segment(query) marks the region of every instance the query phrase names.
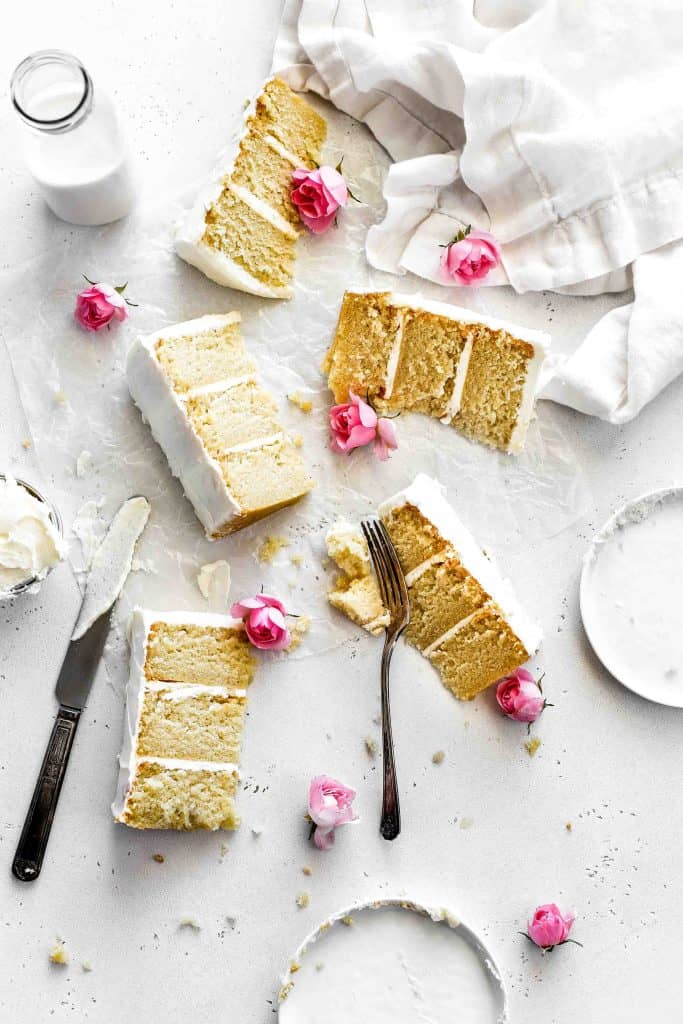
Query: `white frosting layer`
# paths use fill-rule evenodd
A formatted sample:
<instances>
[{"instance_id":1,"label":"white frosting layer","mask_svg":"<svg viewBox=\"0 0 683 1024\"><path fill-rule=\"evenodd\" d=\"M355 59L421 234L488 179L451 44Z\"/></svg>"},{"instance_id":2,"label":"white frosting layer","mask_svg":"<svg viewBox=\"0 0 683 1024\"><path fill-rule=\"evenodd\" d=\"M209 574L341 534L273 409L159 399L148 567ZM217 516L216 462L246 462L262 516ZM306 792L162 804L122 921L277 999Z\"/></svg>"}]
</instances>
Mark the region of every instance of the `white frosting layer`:
<instances>
[{"instance_id":1,"label":"white frosting layer","mask_svg":"<svg viewBox=\"0 0 683 1024\"><path fill-rule=\"evenodd\" d=\"M365 907L351 908L325 922L296 952L289 972L282 980L278 1021L282 1024L362 1024L500 1024L507 1020L506 998L499 971L478 938L446 910L430 911L404 901L383 900Z\"/></svg>"},{"instance_id":2,"label":"white frosting layer","mask_svg":"<svg viewBox=\"0 0 683 1024\"><path fill-rule=\"evenodd\" d=\"M179 479L209 538L241 513L241 508L228 490L218 462L209 455L187 416L182 401L172 388L154 354L154 346L160 337L171 336L170 331L182 336L197 334L228 321L229 317L203 317L148 336L139 336L129 350L126 368L129 391L148 423L155 439L164 451L172 473Z\"/></svg>"},{"instance_id":3,"label":"white frosting layer","mask_svg":"<svg viewBox=\"0 0 683 1024\"><path fill-rule=\"evenodd\" d=\"M51 568L62 559L66 551L66 546L58 528L51 518L49 506L33 495L11 476L0 479L0 596L15 586L33 579L42 580Z\"/></svg>"},{"instance_id":4,"label":"white frosting layer","mask_svg":"<svg viewBox=\"0 0 683 1024\"><path fill-rule=\"evenodd\" d=\"M448 303L424 298L419 294L411 295L395 292L389 292L389 300L393 305L410 307L420 309L461 322L472 324L481 324L495 331L505 331L514 337L546 351L549 347L551 342L550 335L545 332L524 327L509 321L500 319Z\"/></svg>"},{"instance_id":5,"label":"white frosting layer","mask_svg":"<svg viewBox=\"0 0 683 1024\"><path fill-rule=\"evenodd\" d=\"M109 610L118 598L130 571L137 542L147 522L151 507L144 497L137 496L125 502L115 516L103 540L95 554L87 581L85 595L71 640L78 640L100 616Z\"/></svg>"},{"instance_id":6,"label":"white frosting layer","mask_svg":"<svg viewBox=\"0 0 683 1024\"><path fill-rule=\"evenodd\" d=\"M445 498L442 486L435 480L423 474L419 474L408 488L379 505L379 515L384 518L392 509L410 504L418 508L422 515L436 526L440 534L452 547L466 570L474 576L497 604L509 625L527 651L529 656L533 655L540 645L542 638L542 630L523 610L516 597L510 581L502 576L491 558L484 553ZM410 574L413 581L418 577L421 566ZM442 636L432 646L433 650L444 641ZM432 563L424 562L424 567Z\"/></svg>"},{"instance_id":7,"label":"white frosting layer","mask_svg":"<svg viewBox=\"0 0 683 1024\"><path fill-rule=\"evenodd\" d=\"M112 812L115 819L120 820L124 812L126 800L137 769L136 742L145 689L149 685L144 672L149 631L155 622L164 622L174 625L193 625L242 629L242 621L228 616L211 613L187 612L158 612L136 607L132 613L129 628L130 660L129 680L127 686L122 749L119 758L119 772ZM154 758L145 756L142 760L163 764L167 767L193 769L211 766L217 770L237 771L237 766L214 762L190 761L178 761L174 759ZM230 692L240 696L244 694L243 690L230 691L227 687L221 689L223 693ZM191 684L167 684L178 685L181 689Z\"/></svg>"}]
</instances>

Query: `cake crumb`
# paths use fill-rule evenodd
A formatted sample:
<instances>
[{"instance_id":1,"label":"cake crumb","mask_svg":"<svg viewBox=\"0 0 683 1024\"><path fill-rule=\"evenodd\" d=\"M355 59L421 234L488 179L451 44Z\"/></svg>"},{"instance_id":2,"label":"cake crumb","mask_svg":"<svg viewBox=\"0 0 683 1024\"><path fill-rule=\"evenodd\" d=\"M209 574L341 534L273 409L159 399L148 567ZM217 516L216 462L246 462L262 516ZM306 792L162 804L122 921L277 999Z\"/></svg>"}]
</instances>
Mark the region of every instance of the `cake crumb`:
<instances>
[{"instance_id":1,"label":"cake crumb","mask_svg":"<svg viewBox=\"0 0 683 1024\"><path fill-rule=\"evenodd\" d=\"M293 444L298 448L302 448L304 443L304 439L302 435L298 434L292 437Z\"/></svg>"},{"instance_id":2,"label":"cake crumb","mask_svg":"<svg viewBox=\"0 0 683 1024\"><path fill-rule=\"evenodd\" d=\"M303 891L298 894L296 898L296 903L299 908L308 908L310 901L310 895L307 891Z\"/></svg>"},{"instance_id":3,"label":"cake crumb","mask_svg":"<svg viewBox=\"0 0 683 1024\"><path fill-rule=\"evenodd\" d=\"M440 765L444 762L445 758L445 752L442 750L438 750L433 754L432 759L432 763L435 765Z\"/></svg>"},{"instance_id":4,"label":"cake crumb","mask_svg":"<svg viewBox=\"0 0 683 1024\"><path fill-rule=\"evenodd\" d=\"M286 653L290 653L298 648L302 641L304 636L308 631L310 627L311 621L310 617L304 615L298 617L290 632L291 636L290 645L285 649Z\"/></svg>"},{"instance_id":5,"label":"cake crumb","mask_svg":"<svg viewBox=\"0 0 683 1024\"><path fill-rule=\"evenodd\" d=\"M541 739L537 737L533 737L525 741L524 746L529 756L533 757L538 750L541 744Z\"/></svg>"},{"instance_id":6,"label":"cake crumb","mask_svg":"<svg viewBox=\"0 0 683 1024\"><path fill-rule=\"evenodd\" d=\"M236 915L230 914L226 914L225 921L232 931L235 929L237 923L237 919Z\"/></svg>"},{"instance_id":7,"label":"cake crumb","mask_svg":"<svg viewBox=\"0 0 683 1024\"><path fill-rule=\"evenodd\" d=\"M152 859L157 863L164 863L165 859L163 854L159 853L157 853L153 855Z\"/></svg>"},{"instance_id":8,"label":"cake crumb","mask_svg":"<svg viewBox=\"0 0 683 1024\"><path fill-rule=\"evenodd\" d=\"M304 398L298 390L287 396L289 401L296 406L303 412L307 414L311 414L313 407L312 400Z\"/></svg>"},{"instance_id":9,"label":"cake crumb","mask_svg":"<svg viewBox=\"0 0 683 1024\"><path fill-rule=\"evenodd\" d=\"M300 963L294 960L290 965L289 970L291 974L297 973L301 967Z\"/></svg>"},{"instance_id":10,"label":"cake crumb","mask_svg":"<svg viewBox=\"0 0 683 1024\"><path fill-rule=\"evenodd\" d=\"M286 537L275 535L268 535L258 550L257 555L259 561L270 564L274 561L281 549L289 546L290 542Z\"/></svg>"},{"instance_id":11,"label":"cake crumb","mask_svg":"<svg viewBox=\"0 0 683 1024\"><path fill-rule=\"evenodd\" d=\"M278 998L280 1003L284 1002L293 987L293 982L288 982L282 986L279 992Z\"/></svg>"},{"instance_id":12,"label":"cake crumb","mask_svg":"<svg viewBox=\"0 0 683 1024\"><path fill-rule=\"evenodd\" d=\"M63 941L58 941L51 950L49 957L51 963L59 965L67 965L69 962L69 957Z\"/></svg>"},{"instance_id":13,"label":"cake crumb","mask_svg":"<svg viewBox=\"0 0 683 1024\"><path fill-rule=\"evenodd\" d=\"M24 439L21 443L22 447L26 450L28 450L32 447L32 443L30 439Z\"/></svg>"},{"instance_id":14,"label":"cake crumb","mask_svg":"<svg viewBox=\"0 0 683 1024\"><path fill-rule=\"evenodd\" d=\"M565 828L567 832L571 832L572 830L572 822L568 821L565 825Z\"/></svg>"},{"instance_id":15,"label":"cake crumb","mask_svg":"<svg viewBox=\"0 0 683 1024\"><path fill-rule=\"evenodd\" d=\"M463 830L471 828L473 826L474 822L472 818L465 816L460 819L459 826Z\"/></svg>"},{"instance_id":16,"label":"cake crumb","mask_svg":"<svg viewBox=\"0 0 683 1024\"><path fill-rule=\"evenodd\" d=\"M316 971L320 971L324 969L324 964L322 961L318 961L315 965L315 969Z\"/></svg>"},{"instance_id":17,"label":"cake crumb","mask_svg":"<svg viewBox=\"0 0 683 1024\"><path fill-rule=\"evenodd\" d=\"M229 847L224 841L220 847L220 855L221 861L229 852Z\"/></svg>"},{"instance_id":18,"label":"cake crumb","mask_svg":"<svg viewBox=\"0 0 683 1024\"><path fill-rule=\"evenodd\" d=\"M91 962L88 960L84 960L81 965L82 970L87 973L91 972L93 969Z\"/></svg>"},{"instance_id":19,"label":"cake crumb","mask_svg":"<svg viewBox=\"0 0 683 1024\"><path fill-rule=\"evenodd\" d=\"M374 759L376 757L378 749L377 741L374 738L367 736L364 741L366 751L369 757Z\"/></svg>"},{"instance_id":20,"label":"cake crumb","mask_svg":"<svg viewBox=\"0 0 683 1024\"><path fill-rule=\"evenodd\" d=\"M341 920L346 927L350 927L354 924L352 915L349 914L344 916Z\"/></svg>"},{"instance_id":21,"label":"cake crumb","mask_svg":"<svg viewBox=\"0 0 683 1024\"><path fill-rule=\"evenodd\" d=\"M290 562L297 567L301 567L303 563L303 555L299 554L291 555Z\"/></svg>"},{"instance_id":22,"label":"cake crumb","mask_svg":"<svg viewBox=\"0 0 683 1024\"><path fill-rule=\"evenodd\" d=\"M307 865L306 865L302 867L302 871L304 875L309 876L313 875L313 870L311 866Z\"/></svg>"},{"instance_id":23,"label":"cake crumb","mask_svg":"<svg viewBox=\"0 0 683 1024\"><path fill-rule=\"evenodd\" d=\"M189 916L182 919L179 924L179 928L189 928L193 930L197 931L201 930L201 926L195 918Z\"/></svg>"},{"instance_id":24,"label":"cake crumb","mask_svg":"<svg viewBox=\"0 0 683 1024\"><path fill-rule=\"evenodd\" d=\"M54 391L53 396L55 403L62 405L69 405L69 401L67 396L63 389L58 389Z\"/></svg>"}]
</instances>

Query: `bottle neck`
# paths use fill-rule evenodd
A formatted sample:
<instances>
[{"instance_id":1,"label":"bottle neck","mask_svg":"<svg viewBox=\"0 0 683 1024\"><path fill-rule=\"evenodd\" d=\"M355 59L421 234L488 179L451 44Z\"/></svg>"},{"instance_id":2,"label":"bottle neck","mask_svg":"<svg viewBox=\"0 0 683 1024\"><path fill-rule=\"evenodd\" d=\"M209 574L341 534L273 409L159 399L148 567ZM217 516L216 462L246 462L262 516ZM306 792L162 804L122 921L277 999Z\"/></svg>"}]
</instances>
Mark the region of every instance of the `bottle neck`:
<instances>
[{"instance_id":1,"label":"bottle neck","mask_svg":"<svg viewBox=\"0 0 683 1024\"><path fill-rule=\"evenodd\" d=\"M24 123L34 130L50 134L57 134L70 131L86 119L92 108L94 90L92 81L85 68L75 56L59 50L43 50L30 55L17 66L11 78L11 95L13 106Z\"/></svg>"}]
</instances>

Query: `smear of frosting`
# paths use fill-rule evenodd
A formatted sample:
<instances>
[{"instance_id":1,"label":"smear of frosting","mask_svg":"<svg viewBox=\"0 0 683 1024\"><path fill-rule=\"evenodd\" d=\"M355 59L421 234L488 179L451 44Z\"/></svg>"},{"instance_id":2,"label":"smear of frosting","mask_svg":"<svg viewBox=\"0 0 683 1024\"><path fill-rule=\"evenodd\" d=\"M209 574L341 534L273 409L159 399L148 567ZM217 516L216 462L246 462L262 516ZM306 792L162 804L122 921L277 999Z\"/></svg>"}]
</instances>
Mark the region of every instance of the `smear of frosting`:
<instances>
[{"instance_id":1,"label":"smear of frosting","mask_svg":"<svg viewBox=\"0 0 683 1024\"><path fill-rule=\"evenodd\" d=\"M65 545L57 527L50 517L50 510L47 504L34 496L13 478L8 476L0 480L0 594L34 577L41 581L50 569L61 560L65 552Z\"/></svg>"},{"instance_id":2,"label":"smear of frosting","mask_svg":"<svg viewBox=\"0 0 683 1024\"><path fill-rule=\"evenodd\" d=\"M84 599L72 638L76 640L83 636L90 626L115 603L131 570L136 544L149 518L150 506L145 497L134 497L124 503L115 516L102 542L93 556L91 569L87 581Z\"/></svg>"},{"instance_id":3,"label":"smear of frosting","mask_svg":"<svg viewBox=\"0 0 683 1024\"><path fill-rule=\"evenodd\" d=\"M203 565L197 577L197 584L203 596L209 603L212 609L224 611L227 607L227 603L231 584L231 571L229 563L223 559Z\"/></svg>"}]
</instances>

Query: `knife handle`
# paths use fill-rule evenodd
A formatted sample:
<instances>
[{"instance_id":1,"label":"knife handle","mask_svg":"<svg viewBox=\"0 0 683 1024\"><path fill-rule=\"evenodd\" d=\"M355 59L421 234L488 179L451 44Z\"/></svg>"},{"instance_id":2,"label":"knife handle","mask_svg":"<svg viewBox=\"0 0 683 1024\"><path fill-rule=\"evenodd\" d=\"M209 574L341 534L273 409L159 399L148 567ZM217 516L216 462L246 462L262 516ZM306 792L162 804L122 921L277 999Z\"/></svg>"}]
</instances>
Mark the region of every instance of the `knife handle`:
<instances>
[{"instance_id":1,"label":"knife handle","mask_svg":"<svg viewBox=\"0 0 683 1024\"><path fill-rule=\"evenodd\" d=\"M46 751L12 866L12 873L21 881L34 881L40 872L73 742L81 712L60 706Z\"/></svg>"}]
</instances>

